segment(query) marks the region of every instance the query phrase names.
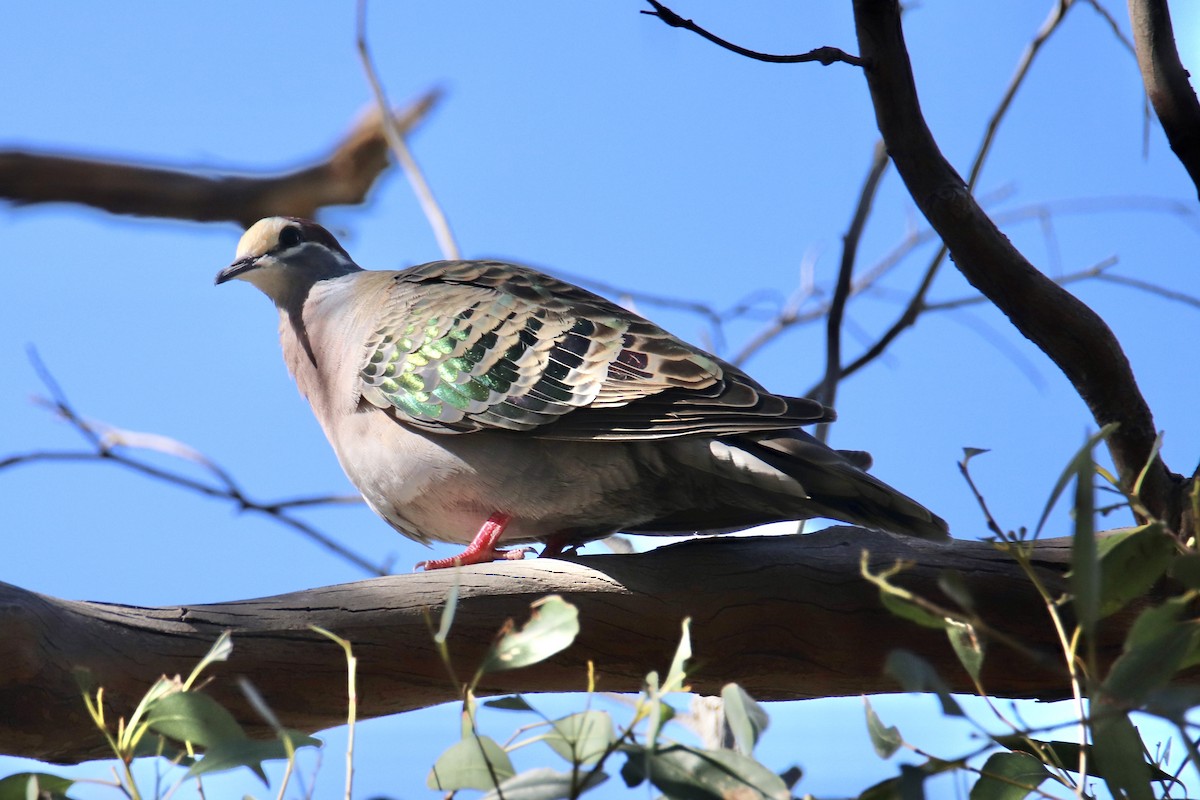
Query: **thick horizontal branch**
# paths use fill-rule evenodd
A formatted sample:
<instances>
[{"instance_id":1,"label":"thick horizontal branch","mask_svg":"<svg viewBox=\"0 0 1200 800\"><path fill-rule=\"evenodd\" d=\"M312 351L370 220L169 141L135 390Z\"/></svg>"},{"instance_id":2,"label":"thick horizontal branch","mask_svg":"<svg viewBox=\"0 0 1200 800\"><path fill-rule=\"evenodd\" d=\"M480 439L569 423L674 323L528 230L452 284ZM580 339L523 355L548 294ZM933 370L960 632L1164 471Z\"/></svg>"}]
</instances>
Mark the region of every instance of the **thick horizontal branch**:
<instances>
[{"instance_id":1,"label":"thick horizontal branch","mask_svg":"<svg viewBox=\"0 0 1200 800\"><path fill-rule=\"evenodd\" d=\"M311 730L335 726L345 720L345 668L342 650L308 629L316 624L352 641L358 659L360 717L375 717L458 699L430 634L454 582L460 583L460 599L448 643L458 677L470 678L496 632L507 619L526 620L532 600L557 592L580 608L581 634L572 647L542 665L486 676L481 693L580 691L586 687L587 662L594 662L600 691L637 692L647 671L665 669L677 644L682 618L692 617L692 686L700 693L717 693L725 682L736 681L758 698L776 700L887 692L899 689L883 672L884 659L896 647L911 649L933 663L954 691L973 690L943 634L894 617L881 606L877 589L860 575L860 553L867 548L875 571L902 560L915 562L896 582L947 607L953 605L937 588L938 577L949 568L961 573L981 617L994 631L1022 641L1029 650L1020 654L992 641L982 683L994 696L1056 698L1070 694L1047 610L1017 564L989 543L957 541L947 546L844 527L802 536L705 539L636 554L509 562L375 579L261 599L205 605L149 608L54 599L0 583L0 752L52 761L76 761L105 755L103 742L85 713L73 671L84 668L104 690L111 720L129 714L146 688L161 675L187 674L223 630L234 632L231 661L215 667L216 679L208 689L255 733L266 731L240 695L234 675L252 680L285 725ZM1067 539L1039 543L1035 560L1041 579L1057 592L1070 548ZM1107 619L1100 650L1106 660L1114 657L1130 620L1128 614Z\"/></svg>"},{"instance_id":2,"label":"thick horizontal branch","mask_svg":"<svg viewBox=\"0 0 1200 800\"><path fill-rule=\"evenodd\" d=\"M861 54L870 62L866 74L880 130L895 166L916 204L945 243L959 271L1062 370L1099 424L1120 423L1107 444L1124 486L1130 488L1145 465L1150 464L1141 491L1141 501L1154 517L1165 520L1174 530L1182 530L1185 487L1181 478L1169 472L1154 449L1157 433L1151 411L1139 389L1129 363L1117 339L1099 315L1030 264L979 206L962 179L941 153L922 115L901 25L899 0L855 0L854 7Z\"/></svg>"},{"instance_id":3,"label":"thick horizontal branch","mask_svg":"<svg viewBox=\"0 0 1200 800\"><path fill-rule=\"evenodd\" d=\"M118 214L204 221L234 221L246 227L261 218L275 215L313 217L325 206L361 203L388 163L388 148L379 112L373 110L365 115L322 161L287 173L267 175L215 175L208 171L186 171L52 154L0 150L0 197L18 204L65 202L81 204ZM401 132L413 129L436 103L440 93L433 90L396 115Z\"/></svg>"}]
</instances>

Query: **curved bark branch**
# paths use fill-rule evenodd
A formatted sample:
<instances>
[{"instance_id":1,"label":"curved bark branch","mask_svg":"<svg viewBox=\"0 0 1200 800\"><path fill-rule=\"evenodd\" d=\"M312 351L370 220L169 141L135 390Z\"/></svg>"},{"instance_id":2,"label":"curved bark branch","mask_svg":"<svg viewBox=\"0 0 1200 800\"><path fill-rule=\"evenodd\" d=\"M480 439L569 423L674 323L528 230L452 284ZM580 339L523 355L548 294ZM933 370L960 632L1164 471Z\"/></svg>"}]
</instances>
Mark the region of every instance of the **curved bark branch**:
<instances>
[{"instance_id":1,"label":"curved bark branch","mask_svg":"<svg viewBox=\"0 0 1200 800\"><path fill-rule=\"evenodd\" d=\"M897 691L881 669L889 651L902 646L927 658L955 691L974 691L943 633L894 618L880 604L877 589L859 575L860 550L870 550L873 572L904 559L915 563L895 581L943 605L952 605L936 586L944 569L961 572L981 617L1001 637L1015 637L1029 649L1019 654L993 640L982 683L995 696L1057 698L1070 694L1049 616L1029 580L1015 562L988 543L964 541L941 545L852 528L837 528L803 536L706 539L662 548L645 554L497 563L464 569L386 577L261 599L207 605L147 608L54 599L0 583L0 752L54 761L76 761L105 755L102 740L85 713L73 671L85 669L101 687L112 718L128 714L158 675L187 674L223 629L234 631L231 661L213 667L217 678L207 690L234 712L253 734L268 732L237 690L235 675L248 677L286 726L314 730L341 724L346 715L343 653L308 627L316 624L352 641L358 661L361 719L456 700L461 690L449 680L430 634L453 583L460 582L460 599L448 645L458 676L470 676L506 618L527 619L530 601L549 593L559 593L579 607L582 632L573 646L544 664L485 677L479 693L579 691L586 687L587 661L595 663L600 691L639 691L645 672L669 664L684 616L693 618L692 684L697 692L715 694L727 681L737 681L758 698L775 700ZM1058 592L1070 548L1068 539L1039 543L1035 561L1042 580ZM1106 662L1115 656L1135 610L1108 618L1100 646Z\"/></svg>"},{"instance_id":2,"label":"curved bark branch","mask_svg":"<svg viewBox=\"0 0 1200 800\"><path fill-rule=\"evenodd\" d=\"M947 247L959 271L1059 367L1088 406L1098 426L1120 423L1107 445L1124 486L1129 490L1145 465L1150 464L1140 496L1149 512L1181 531L1184 490L1183 479L1169 471L1154 450L1156 431L1152 413L1140 392L1127 359L1112 331L1094 311L1033 267L996 226L971 195L961 177L941 153L923 118L903 35L898 0L854 0L854 10L861 52L869 63L865 71L880 130L896 168L913 199Z\"/></svg>"},{"instance_id":3,"label":"curved bark branch","mask_svg":"<svg viewBox=\"0 0 1200 800\"><path fill-rule=\"evenodd\" d=\"M377 109L365 114L328 156L318 163L282 174L260 176L218 175L66 156L15 151L0 151L0 198L19 204L66 202L82 204L117 214L172 218L205 222L234 221L246 228L261 218L276 215L312 218L325 206L361 203L388 163L388 147ZM441 93L434 89L397 114L397 124L403 132L413 129L435 105Z\"/></svg>"},{"instance_id":4,"label":"curved bark branch","mask_svg":"<svg viewBox=\"0 0 1200 800\"><path fill-rule=\"evenodd\" d=\"M1177 51L1169 9L1165 0L1129 0L1128 4L1138 63L1148 97L1162 126L1172 149L1200 192L1200 104Z\"/></svg>"}]
</instances>

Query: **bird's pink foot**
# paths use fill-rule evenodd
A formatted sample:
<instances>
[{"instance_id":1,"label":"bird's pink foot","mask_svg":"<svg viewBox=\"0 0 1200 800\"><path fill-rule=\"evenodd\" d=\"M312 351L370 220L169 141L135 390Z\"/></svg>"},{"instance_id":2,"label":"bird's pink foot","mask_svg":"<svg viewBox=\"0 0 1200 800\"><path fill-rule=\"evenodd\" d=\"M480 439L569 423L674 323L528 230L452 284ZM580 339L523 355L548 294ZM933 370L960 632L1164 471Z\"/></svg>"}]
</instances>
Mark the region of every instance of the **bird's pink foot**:
<instances>
[{"instance_id":1,"label":"bird's pink foot","mask_svg":"<svg viewBox=\"0 0 1200 800\"><path fill-rule=\"evenodd\" d=\"M465 551L454 557L419 562L415 568L427 571L474 564L487 563L498 560L522 560L530 548L520 548L512 550L498 550L496 545L511 519L507 514L497 512L492 514L479 530Z\"/></svg>"}]
</instances>

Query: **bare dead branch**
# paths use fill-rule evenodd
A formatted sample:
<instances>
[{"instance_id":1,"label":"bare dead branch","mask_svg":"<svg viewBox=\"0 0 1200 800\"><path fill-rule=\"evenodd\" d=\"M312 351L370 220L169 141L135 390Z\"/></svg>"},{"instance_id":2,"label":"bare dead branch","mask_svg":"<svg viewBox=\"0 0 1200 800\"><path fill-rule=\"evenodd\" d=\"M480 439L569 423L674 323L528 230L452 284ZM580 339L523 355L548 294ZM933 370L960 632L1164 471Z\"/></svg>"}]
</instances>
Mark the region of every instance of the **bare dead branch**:
<instances>
[{"instance_id":1,"label":"bare dead branch","mask_svg":"<svg viewBox=\"0 0 1200 800\"><path fill-rule=\"evenodd\" d=\"M351 641L358 660L360 719L456 700L462 688L449 682L427 624L438 615L455 583L460 597L448 643L456 675L471 674L504 621L527 618L531 600L556 592L580 608L581 634L572 647L541 665L485 676L479 693L582 691L593 661L600 691L638 691L647 672L670 662L683 616L692 617L693 651L688 681L701 693L716 694L727 681L736 681L758 699L775 700L896 691L882 669L889 652L903 646L928 660L953 691L975 691L943 632L920 627L890 615L859 570L860 552L868 549L873 572L902 561L913 564L895 582L936 604L953 608L937 585L948 568L962 574L982 630L993 629L981 680L992 696L1060 698L1070 693L1068 678L1055 656L1055 633L1038 594L1017 563L987 542L935 544L852 528L834 528L803 536L716 538L675 545L642 554L508 562L382 578L262 599L182 607L147 608L59 600L0 584L0 710L0 752L55 761L74 761L102 755L104 744L84 712L73 671L87 669L114 717L127 714L158 675L186 674L222 631L233 631L232 659L215 667L216 679L207 690L255 734L270 732L239 691L234 676L250 679L285 726L314 730L344 723L345 708L343 652L309 629L314 623ZM1039 578L1055 593L1064 591L1070 540L1038 541L1033 560ZM1119 654L1125 631L1150 598L1106 619L1097 642L1104 664ZM1002 644L1019 640L1019 651Z\"/></svg>"},{"instance_id":2,"label":"bare dead branch","mask_svg":"<svg viewBox=\"0 0 1200 800\"><path fill-rule=\"evenodd\" d=\"M404 171L439 244L443 257L447 259L456 259L460 257L459 250L448 221L430 186L408 147L404 137L406 130L396 118L387 111L391 108L371 56L366 36L367 0L358 0L356 17L356 45L364 71L372 89L383 124L382 129L389 147Z\"/></svg>"},{"instance_id":3,"label":"bare dead branch","mask_svg":"<svg viewBox=\"0 0 1200 800\"><path fill-rule=\"evenodd\" d=\"M752 59L772 63L795 63L818 62L825 66L838 62L860 67L864 66L863 60L834 47L820 47L803 54L789 55L777 55L763 53L747 49L723 39L699 26L691 20L682 17L656 0L646 0L655 9L651 11L641 10L642 14L657 17L669 26L688 30L727 50Z\"/></svg>"},{"instance_id":4,"label":"bare dead branch","mask_svg":"<svg viewBox=\"0 0 1200 800\"><path fill-rule=\"evenodd\" d=\"M1128 4L1138 62L1147 94L1173 151L1200 192L1200 104L1177 51L1169 9L1165 0L1128 0Z\"/></svg>"},{"instance_id":5,"label":"bare dead branch","mask_svg":"<svg viewBox=\"0 0 1200 800\"><path fill-rule=\"evenodd\" d=\"M1117 421L1119 428L1107 442L1124 487L1130 488L1144 465L1150 464L1140 497L1146 508L1177 531L1182 521L1182 478L1169 472L1154 449L1156 433L1152 414L1140 392L1126 356L1108 326L1091 309L1034 268L1004 236L971 195L961 177L943 157L922 116L901 27L899 3L894 0L855 0L854 9L860 47L872 65L866 73L880 131L911 196L945 243L962 275L994 304L1063 371L1101 426Z\"/></svg>"},{"instance_id":6,"label":"bare dead branch","mask_svg":"<svg viewBox=\"0 0 1200 800\"><path fill-rule=\"evenodd\" d=\"M389 566L377 564L343 545L308 523L287 513L292 508L361 502L361 497L333 496L308 497L272 502L259 502L251 499L231 474L213 460L185 444L166 436L133 432L85 419L77 413L58 384L34 351L29 354L36 371L52 395L52 400L43 402L79 433L91 445L88 450L43 451L15 454L0 458L0 470L41 462L89 462L113 464L166 483L212 498L231 501L239 510L260 513L295 531L371 575L378 576L390 574ZM157 452L198 465L216 479L216 485L147 462L125 452L139 449Z\"/></svg>"},{"instance_id":7,"label":"bare dead branch","mask_svg":"<svg viewBox=\"0 0 1200 800\"><path fill-rule=\"evenodd\" d=\"M212 174L212 170L180 170L55 154L0 150L0 197L18 204L65 202L82 204L117 214L211 222L232 221L246 227L261 218L276 215L314 217L319 209L329 206L361 203L388 164L386 143L379 113L367 112L332 151L317 163L278 175ZM398 113L398 126L408 132L421 122L439 99L441 92L432 90Z\"/></svg>"},{"instance_id":8,"label":"bare dead branch","mask_svg":"<svg viewBox=\"0 0 1200 800\"><path fill-rule=\"evenodd\" d=\"M879 140L874 147L867 177L861 190L849 228L843 238L843 251L834 293L829 305L826 327L826 366L824 376L817 391L810 396L827 406L834 406L836 399L837 387L841 374L841 331L845 308L851 294L853 274L857 257L858 246L880 184L888 163L888 157L883 142ZM830 423L821 423L816 430L816 437L823 442L827 440Z\"/></svg>"}]
</instances>

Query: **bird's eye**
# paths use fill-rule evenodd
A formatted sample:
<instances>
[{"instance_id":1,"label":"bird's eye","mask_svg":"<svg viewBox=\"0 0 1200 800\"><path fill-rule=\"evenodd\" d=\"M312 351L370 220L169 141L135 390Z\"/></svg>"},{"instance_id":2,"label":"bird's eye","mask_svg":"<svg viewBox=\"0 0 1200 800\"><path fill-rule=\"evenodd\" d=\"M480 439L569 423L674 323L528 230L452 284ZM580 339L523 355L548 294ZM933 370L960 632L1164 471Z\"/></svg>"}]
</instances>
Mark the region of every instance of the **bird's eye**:
<instances>
[{"instance_id":1,"label":"bird's eye","mask_svg":"<svg viewBox=\"0 0 1200 800\"><path fill-rule=\"evenodd\" d=\"M289 225L281 230L278 237L279 246L281 250L290 248L300 244L304 241L304 236L302 232L298 227Z\"/></svg>"}]
</instances>

